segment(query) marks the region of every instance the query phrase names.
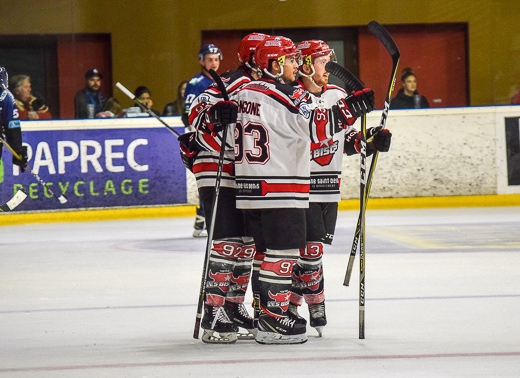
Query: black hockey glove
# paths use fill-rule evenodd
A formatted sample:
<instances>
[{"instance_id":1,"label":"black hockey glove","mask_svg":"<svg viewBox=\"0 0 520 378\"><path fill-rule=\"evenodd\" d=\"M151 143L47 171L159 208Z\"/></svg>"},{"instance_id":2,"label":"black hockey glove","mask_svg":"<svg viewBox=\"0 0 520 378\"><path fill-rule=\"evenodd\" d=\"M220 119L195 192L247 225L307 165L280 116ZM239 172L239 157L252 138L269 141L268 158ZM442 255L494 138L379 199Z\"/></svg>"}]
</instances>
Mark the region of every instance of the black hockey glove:
<instances>
[{"instance_id":1,"label":"black hockey glove","mask_svg":"<svg viewBox=\"0 0 520 378\"><path fill-rule=\"evenodd\" d=\"M238 111L238 107L236 103L231 101L220 101L215 104L208 109L209 115L209 122L216 126L221 126L236 123Z\"/></svg>"},{"instance_id":2,"label":"black hockey glove","mask_svg":"<svg viewBox=\"0 0 520 378\"><path fill-rule=\"evenodd\" d=\"M194 142L194 138L195 132L189 132L191 133L186 133L178 137L180 152L181 159L186 168L192 172L194 160L199 151L191 149L190 147Z\"/></svg>"},{"instance_id":3,"label":"black hockey glove","mask_svg":"<svg viewBox=\"0 0 520 378\"><path fill-rule=\"evenodd\" d=\"M364 88L363 90L359 90L340 100L332 108L333 112L338 116L337 118L348 126L351 126L355 122L357 118L372 111L374 107L374 91L368 88ZM344 125L343 128L347 128Z\"/></svg>"},{"instance_id":4,"label":"black hockey glove","mask_svg":"<svg viewBox=\"0 0 520 378\"><path fill-rule=\"evenodd\" d=\"M28 162L27 148L26 146L22 146L14 150L21 158L21 160L17 159L13 154L12 160L12 163L19 166L22 173L23 172L24 172Z\"/></svg>"},{"instance_id":5,"label":"black hockey glove","mask_svg":"<svg viewBox=\"0 0 520 378\"><path fill-rule=\"evenodd\" d=\"M382 126L380 126L367 129L367 142L372 142L373 146L377 151L384 152L388 152L390 147L392 134L388 129L383 129Z\"/></svg>"}]
</instances>

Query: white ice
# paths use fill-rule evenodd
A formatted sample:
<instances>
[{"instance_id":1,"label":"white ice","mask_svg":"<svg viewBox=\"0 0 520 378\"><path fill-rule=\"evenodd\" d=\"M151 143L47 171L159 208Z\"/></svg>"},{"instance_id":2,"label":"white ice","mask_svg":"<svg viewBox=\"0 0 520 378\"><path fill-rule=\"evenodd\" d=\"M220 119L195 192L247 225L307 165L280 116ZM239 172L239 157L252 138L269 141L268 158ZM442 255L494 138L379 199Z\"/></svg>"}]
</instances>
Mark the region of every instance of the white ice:
<instances>
[{"instance_id":1,"label":"white ice","mask_svg":"<svg viewBox=\"0 0 520 378\"><path fill-rule=\"evenodd\" d=\"M520 208L516 207L368 211L366 236L366 309L365 340L358 339L358 256L350 287L342 285L357 217L354 211L340 212L334 243L326 248L324 256L328 321L323 338L317 338L315 330L308 328L309 341L305 344L288 346L258 344L253 341L240 341L232 345L208 345L192 338L206 240L191 238L193 218L185 218L26 225L0 228L0 377L394 377L519 377L520 371ZM305 305L299 312L308 317ZM247 305L252 300L248 292Z\"/></svg>"}]
</instances>

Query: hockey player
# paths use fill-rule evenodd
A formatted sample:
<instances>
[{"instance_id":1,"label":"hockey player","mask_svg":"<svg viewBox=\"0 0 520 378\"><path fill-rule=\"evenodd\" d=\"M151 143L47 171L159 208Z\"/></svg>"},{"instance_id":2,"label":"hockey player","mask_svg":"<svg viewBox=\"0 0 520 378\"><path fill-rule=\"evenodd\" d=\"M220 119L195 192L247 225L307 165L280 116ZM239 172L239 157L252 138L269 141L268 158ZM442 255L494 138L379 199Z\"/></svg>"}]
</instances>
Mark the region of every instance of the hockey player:
<instances>
[{"instance_id":1,"label":"hockey player","mask_svg":"<svg viewBox=\"0 0 520 378\"><path fill-rule=\"evenodd\" d=\"M22 136L19 118L18 110L15 104L15 100L12 94L8 89L8 75L6 70L4 67L0 67L0 134L22 159L20 160L13 156L12 160L13 164L18 165L23 173L28 162L27 147L22 145ZM1 163L2 151L3 149L0 143L0 165ZM3 164L1 168L3 169Z\"/></svg>"},{"instance_id":2,"label":"hockey player","mask_svg":"<svg viewBox=\"0 0 520 378\"><path fill-rule=\"evenodd\" d=\"M228 148L225 152L218 202L217 221L214 227L212 248L209 258L204 314L201 325L204 330L202 342L232 342L236 340L235 329L239 327L247 329L253 338L256 331L253 326L253 321L243 303L250 277L252 261L255 250L253 239L245 236L243 212L236 209L234 166L234 131L230 128L226 141ZM211 86L193 101L190 109L189 123L197 131L180 137L181 149L185 155L184 160L192 158L191 170L195 175L200 198L205 211L205 217L209 222L212 218L212 206L214 197L222 133L215 133L214 123L222 124L232 121L222 114L230 106L236 109L236 105L224 102L222 94L217 86ZM233 94L246 84L258 78L252 59L257 44L267 37L264 33L251 33L242 39L238 49L239 67L235 70L224 73L221 77L229 95Z\"/></svg>"},{"instance_id":3,"label":"hockey player","mask_svg":"<svg viewBox=\"0 0 520 378\"><path fill-rule=\"evenodd\" d=\"M327 323L326 317L322 258L323 252L323 243L332 244L337 217L338 203L341 199L340 194L340 185L343 154L350 155L359 153L359 141L362 134L350 126L335 135L329 140L319 143L311 143L310 163L311 170L310 203L306 213L307 219L307 239L306 248L302 248L296 265L293 270L293 287L289 312L303 323L304 319L299 317L296 306L300 306L305 301L309 305L310 324L322 336L322 329ZM329 108L348 94L339 86L328 84L329 75L324 66L330 61L335 61L334 51L322 40L308 40L298 44L297 49L302 57L298 84L310 92L318 108ZM367 145L367 155L372 154L374 150L385 152L389 149L392 135L389 131L378 128L369 128L366 133L372 137ZM368 94L370 90L361 91Z\"/></svg>"},{"instance_id":4,"label":"hockey player","mask_svg":"<svg viewBox=\"0 0 520 378\"><path fill-rule=\"evenodd\" d=\"M353 123L356 118L372 110L369 91L342 98L328 109L316 107L310 95L302 88L288 85L295 81L299 66L296 48L290 39L283 37L269 37L258 45L254 57L262 75L259 80L244 86L233 98L238 104L238 117L235 130L237 134L235 160L237 196L237 207L246 211L246 225L253 235L258 249L260 245L265 246L265 257L259 272L261 314L258 319L257 342L268 344L293 344L307 342L306 325L288 316L292 282L292 269L300 254L298 250L306 246L306 227L305 210L308 206L310 183L310 163L309 159L310 141L317 143L331 139L335 132ZM328 127L319 128L322 123Z\"/></svg>"},{"instance_id":5,"label":"hockey player","mask_svg":"<svg viewBox=\"0 0 520 378\"><path fill-rule=\"evenodd\" d=\"M185 90L184 99L184 111L181 118L188 131L192 131L188 118L190 108L195 99L210 86L214 83L209 72L210 69L217 71L223 56L221 51L215 44L205 44L200 48L198 56L200 64L202 68L201 72L196 75L189 80ZM196 237L203 237L207 236L205 221L203 204L199 201L199 206L196 210L196 219L195 217L193 236Z\"/></svg>"}]
</instances>

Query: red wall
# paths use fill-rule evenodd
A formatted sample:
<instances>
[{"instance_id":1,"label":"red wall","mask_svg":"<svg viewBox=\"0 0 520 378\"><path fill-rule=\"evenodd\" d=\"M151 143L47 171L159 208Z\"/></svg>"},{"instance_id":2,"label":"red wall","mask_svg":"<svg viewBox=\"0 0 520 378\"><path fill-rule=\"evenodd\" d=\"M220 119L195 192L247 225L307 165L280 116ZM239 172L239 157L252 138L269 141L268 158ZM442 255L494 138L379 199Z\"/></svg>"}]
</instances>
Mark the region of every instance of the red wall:
<instances>
[{"instance_id":1,"label":"red wall","mask_svg":"<svg viewBox=\"0 0 520 378\"><path fill-rule=\"evenodd\" d=\"M111 47L109 35L66 35L57 37L58 72L60 95L59 101L61 118L74 118L74 106L73 99L77 91L85 87L85 80L84 76L87 70L93 68L97 68L103 75L101 91L107 98L112 96Z\"/></svg>"},{"instance_id":2,"label":"red wall","mask_svg":"<svg viewBox=\"0 0 520 378\"><path fill-rule=\"evenodd\" d=\"M387 28L400 50L401 56L393 97L401 87L401 72L406 67L411 67L417 77L417 90L428 99L431 107L469 106L467 70L466 37L466 25L459 24L455 25L444 25L398 26L391 26ZM359 55L360 77L364 84L374 90L376 94L376 104L377 108L383 108L391 72L391 59L388 53L377 39L365 28L361 28L359 32Z\"/></svg>"}]
</instances>

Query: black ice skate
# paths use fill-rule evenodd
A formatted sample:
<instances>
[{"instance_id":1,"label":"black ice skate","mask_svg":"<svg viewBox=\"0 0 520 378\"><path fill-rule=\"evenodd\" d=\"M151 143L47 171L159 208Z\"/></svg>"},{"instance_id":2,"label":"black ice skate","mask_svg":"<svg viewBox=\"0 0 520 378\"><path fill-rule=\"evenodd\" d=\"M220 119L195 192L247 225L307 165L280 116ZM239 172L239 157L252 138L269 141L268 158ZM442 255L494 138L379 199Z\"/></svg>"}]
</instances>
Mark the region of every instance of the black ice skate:
<instances>
[{"instance_id":1,"label":"black ice skate","mask_svg":"<svg viewBox=\"0 0 520 378\"><path fill-rule=\"evenodd\" d=\"M195 220L194 226L193 237L207 237L207 231L205 227L205 217L202 215L197 214Z\"/></svg>"},{"instance_id":2,"label":"black ice skate","mask_svg":"<svg viewBox=\"0 0 520 378\"><path fill-rule=\"evenodd\" d=\"M323 328L327 323L325 311L325 302L323 302L316 304L309 305L310 321L310 325L318 331L319 337L322 337L322 332Z\"/></svg>"},{"instance_id":3,"label":"black ice skate","mask_svg":"<svg viewBox=\"0 0 520 378\"><path fill-rule=\"evenodd\" d=\"M204 314L201 325L204 330L201 340L206 343L234 343L237 339L237 328L230 319L224 307L211 306L204 304Z\"/></svg>"},{"instance_id":4,"label":"black ice skate","mask_svg":"<svg viewBox=\"0 0 520 378\"><path fill-rule=\"evenodd\" d=\"M307 323L306 319L300 316L298 312L298 306L295 305L291 303L289 305L288 311L287 313L290 318L294 320L298 323L301 324L306 325Z\"/></svg>"},{"instance_id":5,"label":"black ice skate","mask_svg":"<svg viewBox=\"0 0 520 378\"><path fill-rule=\"evenodd\" d=\"M259 317L257 334L255 339L258 343L265 344L299 344L304 343L308 340L306 334L306 328L305 324L299 324L294 320L289 317L277 318L272 317L266 314L263 314Z\"/></svg>"},{"instance_id":6,"label":"black ice skate","mask_svg":"<svg viewBox=\"0 0 520 378\"><path fill-rule=\"evenodd\" d=\"M239 327L246 330L246 333L238 331L237 335L238 339L255 339L257 331L253 324L253 318L249 314L243 303L238 303L226 302L226 309L230 315L231 319L235 326Z\"/></svg>"}]
</instances>

